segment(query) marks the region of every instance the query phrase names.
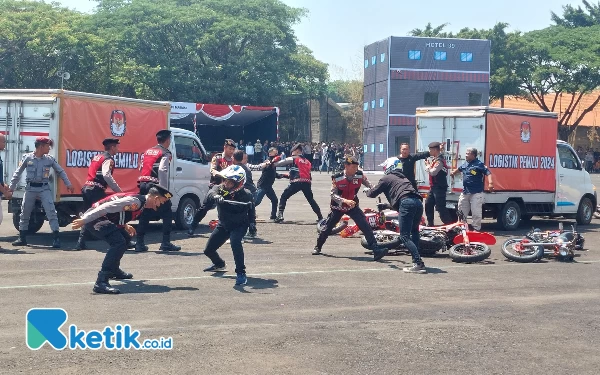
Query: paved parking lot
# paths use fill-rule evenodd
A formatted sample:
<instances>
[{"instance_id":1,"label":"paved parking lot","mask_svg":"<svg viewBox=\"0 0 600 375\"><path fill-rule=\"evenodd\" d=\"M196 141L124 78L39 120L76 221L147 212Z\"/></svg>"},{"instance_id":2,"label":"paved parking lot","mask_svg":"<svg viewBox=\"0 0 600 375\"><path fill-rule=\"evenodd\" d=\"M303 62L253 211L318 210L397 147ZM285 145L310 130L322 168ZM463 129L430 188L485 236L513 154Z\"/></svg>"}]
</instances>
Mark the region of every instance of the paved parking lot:
<instances>
[{"instance_id":1,"label":"paved parking lot","mask_svg":"<svg viewBox=\"0 0 600 375\"><path fill-rule=\"evenodd\" d=\"M220 278L201 272L210 263L202 253L207 237L188 238L182 231L174 234L175 242L184 248L180 253L157 253L160 231L157 223L150 238L151 252L140 254L129 252L123 257L122 268L134 274L135 280L116 284L124 293L118 296L94 295L91 290L107 245L101 242L90 242L91 251L73 252L50 249L51 235L47 224L37 236L30 236L31 247L14 248L9 244L17 237L9 214L5 214L0 237L0 373L87 374L127 373L142 374L440 374L597 374L600 363L600 291L599 220L582 229L586 238L586 251L579 252L575 262L566 264L548 259L536 264L517 264L506 261L500 252L500 245L508 236L527 232L496 232L494 223L488 220L482 229L492 231L499 237L489 260L478 264L456 264L445 255L426 259L428 275L405 274L400 269L411 261L409 256L391 256L378 263L365 253L358 239L329 238L321 256L310 256L316 240L315 217L301 194L289 200L284 224L259 223L259 239L244 245L249 281L246 287L234 287L233 257L227 245L220 250L231 271ZM68 312L68 320L61 330L66 333L69 324L87 331L125 323L140 331L143 338L173 337L173 350L165 351L53 350L47 345L37 351L28 350L25 340L26 312L32 307L63 308ZM313 186L324 215L328 214L329 177L317 174ZM78 233L64 228L63 247L74 247ZM268 218L269 203L267 198L258 209L259 221ZM558 221L534 221L535 225L549 229L557 227ZM375 200L362 199L361 207L375 207ZM275 190L280 194L286 183L278 180ZM205 221L216 218L214 210ZM205 225L198 233L209 233Z\"/></svg>"}]
</instances>

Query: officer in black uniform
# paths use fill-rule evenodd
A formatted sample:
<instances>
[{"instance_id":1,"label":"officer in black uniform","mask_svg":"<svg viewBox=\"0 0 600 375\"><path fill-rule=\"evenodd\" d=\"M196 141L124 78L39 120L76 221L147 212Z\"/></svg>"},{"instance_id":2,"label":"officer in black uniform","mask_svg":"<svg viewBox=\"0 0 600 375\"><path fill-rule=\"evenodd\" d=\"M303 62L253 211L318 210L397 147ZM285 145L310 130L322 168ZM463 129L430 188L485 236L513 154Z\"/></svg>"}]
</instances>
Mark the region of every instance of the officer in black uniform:
<instances>
[{"instance_id":1,"label":"officer in black uniform","mask_svg":"<svg viewBox=\"0 0 600 375\"><path fill-rule=\"evenodd\" d=\"M433 142L429 144L429 149L432 159L425 160L426 169L429 174L430 182L430 192L427 197L425 204L425 211L429 227L434 225L434 207L438 212L443 224L449 224L453 221L446 207L446 194L448 187L447 177L448 175L448 169L444 158L441 152L441 142Z\"/></svg>"},{"instance_id":2,"label":"officer in black uniform","mask_svg":"<svg viewBox=\"0 0 600 375\"><path fill-rule=\"evenodd\" d=\"M93 289L94 293L117 294L121 292L109 284L109 279L131 279L134 275L123 271L120 267L120 263L126 249L127 238L123 232L126 231L129 236L135 235L135 229L126 223L138 218L143 211L151 209L156 210L165 203L169 201L173 195L163 187L154 185L149 187L146 194L124 193L116 193L97 202L78 219L74 220L72 225L73 229L78 229L85 225L86 230L98 238L107 241L110 247L106 254Z\"/></svg>"}]
</instances>

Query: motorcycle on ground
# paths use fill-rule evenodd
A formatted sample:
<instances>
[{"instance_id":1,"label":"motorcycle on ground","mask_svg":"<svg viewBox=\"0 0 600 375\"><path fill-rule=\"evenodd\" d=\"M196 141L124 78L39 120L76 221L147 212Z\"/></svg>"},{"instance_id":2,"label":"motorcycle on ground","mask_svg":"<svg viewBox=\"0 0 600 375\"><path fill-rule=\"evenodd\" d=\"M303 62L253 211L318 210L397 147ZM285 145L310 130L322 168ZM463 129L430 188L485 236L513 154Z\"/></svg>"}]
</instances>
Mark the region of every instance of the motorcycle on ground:
<instances>
[{"instance_id":1,"label":"motorcycle on ground","mask_svg":"<svg viewBox=\"0 0 600 375\"><path fill-rule=\"evenodd\" d=\"M443 252L448 250L450 256L454 261L467 263L478 262L488 258L491 254L491 250L488 245L494 245L496 241L495 237L491 234L487 232L470 231L465 217L459 210L457 213L459 218L457 222L452 224L434 227L430 227L421 225L419 229L421 237L419 243L419 252L421 256L431 256L439 252ZM375 236L379 246L389 249L395 249L404 248L403 241L400 235L398 226L398 231L385 230L377 231ZM363 235L361 241L361 245L366 248L370 248L366 240Z\"/></svg>"},{"instance_id":2,"label":"motorcycle on ground","mask_svg":"<svg viewBox=\"0 0 600 375\"><path fill-rule=\"evenodd\" d=\"M544 256L553 257L560 261L573 261L574 257L574 250L582 250L585 240L583 236L577 232L576 228L573 224L570 231L564 231L562 223L559 223L559 229L557 230L543 232L539 229L533 229L523 237L510 238L503 243L501 251L504 256L509 259L516 262L527 263L542 259Z\"/></svg>"}]
</instances>

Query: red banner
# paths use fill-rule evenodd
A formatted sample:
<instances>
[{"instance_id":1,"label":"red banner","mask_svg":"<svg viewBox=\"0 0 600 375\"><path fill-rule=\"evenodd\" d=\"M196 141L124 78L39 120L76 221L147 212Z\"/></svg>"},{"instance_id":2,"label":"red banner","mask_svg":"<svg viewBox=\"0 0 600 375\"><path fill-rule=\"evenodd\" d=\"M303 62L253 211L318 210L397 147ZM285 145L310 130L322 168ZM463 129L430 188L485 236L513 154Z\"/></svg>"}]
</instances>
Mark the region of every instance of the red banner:
<instances>
[{"instance_id":1,"label":"red banner","mask_svg":"<svg viewBox=\"0 0 600 375\"><path fill-rule=\"evenodd\" d=\"M87 177L87 172L91 159L99 153L105 152L102 142L105 138L116 138L120 140L119 151L115 158L115 169L113 175L116 181L124 191L137 191L137 180L139 173L140 158L146 149L156 145L156 132L168 127L169 106L151 105L128 103L116 100L112 101L61 97L60 135L58 145L59 164L64 168L78 195ZM68 194L65 185L61 183L60 195Z\"/></svg>"},{"instance_id":2,"label":"red banner","mask_svg":"<svg viewBox=\"0 0 600 375\"><path fill-rule=\"evenodd\" d=\"M496 113L487 113L486 156L485 162L493 176L495 191L539 191L554 192L556 183L555 177L557 122L555 118Z\"/></svg>"}]
</instances>

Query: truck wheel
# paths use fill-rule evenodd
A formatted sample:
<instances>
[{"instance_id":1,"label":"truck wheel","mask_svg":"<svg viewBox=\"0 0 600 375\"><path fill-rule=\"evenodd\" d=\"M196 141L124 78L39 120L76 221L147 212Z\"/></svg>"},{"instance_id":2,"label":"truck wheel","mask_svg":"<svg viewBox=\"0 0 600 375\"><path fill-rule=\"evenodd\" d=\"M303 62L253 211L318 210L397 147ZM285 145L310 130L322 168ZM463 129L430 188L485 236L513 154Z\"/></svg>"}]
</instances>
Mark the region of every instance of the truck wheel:
<instances>
[{"instance_id":1,"label":"truck wheel","mask_svg":"<svg viewBox=\"0 0 600 375\"><path fill-rule=\"evenodd\" d=\"M176 228L179 230L185 230L189 229L192 223L195 214L198 208L196 203L193 199L189 197L184 197L179 203L178 209L176 213L175 222Z\"/></svg>"},{"instance_id":2,"label":"truck wheel","mask_svg":"<svg viewBox=\"0 0 600 375\"><path fill-rule=\"evenodd\" d=\"M590 199L585 196L581 201L578 210L576 218L577 223L581 225L586 225L590 223L592 219L594 211L595 211L592 203Z\"/></svg>"},{"instance_id":3,"label":"truck wheel","mask_svg":"<svg viewBox=\"0 0 600 375\"><path fill-rule=\"evenodd\" d=\"M32 213L30 218L29 225L27 232L27 234L35 234L40 230L44 223L44 215ZM13 212L13 224L16 230L19 231L19 225L21 213L20 211Z\"/></svg>"},{"instance_id":4,"label":"truck wheel","mask_svg":"<svg viewBox=\"0 0 600 375\"><path fill-rule=\"evenodd\" d=\"M521 211L520 207L517 202L512 201L508 201L503 205L497 218L497 221L501 230L508 230L506 231L516 230L519 226L521 218Z\"/></svg>"}]
</instances>

